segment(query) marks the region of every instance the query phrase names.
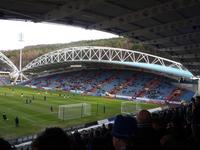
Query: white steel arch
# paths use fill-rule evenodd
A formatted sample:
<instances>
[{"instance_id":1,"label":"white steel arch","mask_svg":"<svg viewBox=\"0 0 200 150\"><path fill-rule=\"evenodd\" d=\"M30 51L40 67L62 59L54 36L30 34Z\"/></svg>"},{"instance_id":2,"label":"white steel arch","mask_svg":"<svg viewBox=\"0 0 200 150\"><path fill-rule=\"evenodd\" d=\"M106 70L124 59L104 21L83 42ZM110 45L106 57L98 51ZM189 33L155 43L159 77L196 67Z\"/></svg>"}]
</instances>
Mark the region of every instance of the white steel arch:
<instances>
[{"instance_id":1,"label":"white steel arch","mask_svg":"<svg viewBox=\"0 0 200 150\"><path fill-rule=\"evenodd\" d=\"M118 63L116 62L124 63L128 63L126 62L133 63L139 63L154 64L167 67L179 69L178 70L187 70L181 63L177 62L164 58L149 54L141 52L131 50L116 48L107 47L89 46L85 46L83 47L76 47L66 48L51 52L45 54L35 59L24 67L21 71L27 71L30 69L36 68L45 65L53 64L79 61L80 62L92 62L113 63Z\"/></svg>"},{"instance_id":2,"label":"white steel arch","mask_svg":"<svg viewBox=\"0 0 200 150\"><path fill-rule=\"evenodd\" d=\"M14 62L11 62L9 58L7 58L4 54L0 52L0 61L4 62L5 63L11 68L12 72L19 72L17 68L13 63Z\"/></svg>"}]
</instances>

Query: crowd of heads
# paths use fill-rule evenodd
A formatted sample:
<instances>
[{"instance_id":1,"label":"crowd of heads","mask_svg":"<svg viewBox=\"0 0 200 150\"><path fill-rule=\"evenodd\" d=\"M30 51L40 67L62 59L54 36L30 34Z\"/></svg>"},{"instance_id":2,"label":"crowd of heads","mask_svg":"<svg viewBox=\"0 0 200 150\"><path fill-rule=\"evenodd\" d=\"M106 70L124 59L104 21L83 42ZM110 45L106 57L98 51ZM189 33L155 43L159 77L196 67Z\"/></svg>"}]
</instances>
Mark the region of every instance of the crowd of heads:
<instances>
[{"instance_id":1,"label":"crowd of heads","mask_svg":"<svg viewBox=\"0 0 200 150\"><path fill-rule=\"evenodd\" d=\"M193 99L190 104L184 104L172 107L158 112L152 113L146 110L141 110L136 116L124 115L118 115L115 119L114 124L103 125L102 127L93 128L89 130L75 131L74 133L70 133L66 132L60 128L55 127L53 128L48 128L43 132L33 141L31 146L33 150L139 150L154 149L169 150L173 149L190 150L195 150L200 148L200 97L196 97L196 99ZM4 150L7 143L2 144L2 138L1 143L0 149ZM3 144L3 148L1 147Z\"/></svg>"}]
</instances>

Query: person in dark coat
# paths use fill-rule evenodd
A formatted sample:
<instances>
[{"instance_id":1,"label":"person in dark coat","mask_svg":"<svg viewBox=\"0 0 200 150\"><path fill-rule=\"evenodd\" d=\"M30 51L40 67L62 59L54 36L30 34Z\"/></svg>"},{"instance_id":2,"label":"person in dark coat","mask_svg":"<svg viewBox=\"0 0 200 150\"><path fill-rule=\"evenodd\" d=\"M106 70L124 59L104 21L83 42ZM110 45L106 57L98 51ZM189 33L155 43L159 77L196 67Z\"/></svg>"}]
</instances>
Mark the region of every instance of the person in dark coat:
<instances>
[{"instance_id":1,"label":"person in dark coat","mask_svg":"<svg viewBox=\"0 0 200 150\"><path fill-rule=\"evenodd\" d=\"M18 127L19 127L19 118L17 116L15 119L15 126Z\"/></svg>"},{"instance_id":2,"label":"person in dark coat","mask_svg":"<svg viewBox=\"0 0 200 150\"><path fill-rule=\"evenodd\" d=\"M3 112L2 116L4 121L6 121L7 120L7 116L5 112Z\"/></svg>"},{"instance_id":3,"label":"person in dark coat","mask_svg":"<svg viewBox=\"0 0 200 150\"><path fill-rule=\"evenodd\" d=\"M0 150L14 150L14 147L11 146L9 142L1 138L0 139Z\"/></svg>"},{"instance_id":4,"label":"person in dark coat","mask_svg":"<svg viewBox=\"0 0 200 150\"><path fill-rule=\"evenodd\" d=\"M152 125L152 118L150 112L146 110L141 110L137 115L136 117L138 124L137 139L137 144L141 150L152 149L160 149L160 144L159 137L154 129Z\"/></svg>"},{"instance_id":5,"label":"person in dark coat","mask_svg":"<svg viewBox=\"0 0 200 150\"><path fill-rule=\"evenodd\" d=\"M134 147L134 140L133 140L136 134L137 130L137 123L136 119L131 116L126 116L118 115L115 120L112 130L112 133L113 139L112 139L115 150L128 150L137 149L135 148Z\"/></svg>"},{"instance_id":6,"label":"person in dark coat","mask_svg":"<svg viewBox=\"0 0 200 150\"><path fill-rule=\"evenodd\" d=\"M195 100L194 102L193 100L193 105L192 116L191 123L192 137L190 138L189 147L191 150L195 150L200 149L200 96L197 96Z\"/></svg>"},{"instance_id":7,"label":"person in dark coat","mask_svg":"<svg viewBox=\"0 0 200 150\"><path fill-rule=\"evenodd\" d=\"M60 128L56 127L52 127L54 128L48 128L43 132L33 141L31 146L32 150L72 150L73 143L72 142L68 135Z\"/></svg>"},{"instance_id":8,"label":"person in dark coat","mask_svg":"<svg viewBox=\"0 0 200 150\"><path fill-rule=\"evenodd\" d=\"M53 112L53 106L50 106L50 111Z\"/></svg>"}]
</instances>

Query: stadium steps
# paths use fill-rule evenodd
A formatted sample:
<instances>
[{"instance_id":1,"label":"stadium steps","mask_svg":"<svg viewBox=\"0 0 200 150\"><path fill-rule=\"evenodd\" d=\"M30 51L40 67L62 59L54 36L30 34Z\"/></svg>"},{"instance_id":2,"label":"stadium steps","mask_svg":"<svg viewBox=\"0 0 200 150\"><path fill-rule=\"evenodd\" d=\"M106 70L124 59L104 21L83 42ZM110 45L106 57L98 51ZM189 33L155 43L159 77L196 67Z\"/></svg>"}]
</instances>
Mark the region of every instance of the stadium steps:
<instances>
[{"instance_id":1,"label":"stadium steps","mask_svg":"<svg viewBox=\"0 0 200 150\"><path fill-rule=\"evenodd\" d=\"M136 80L136 79L135 75L134 77L132 77L128 79L124 82L120 84L113 89L108 93L112 94L116 94L125 88L129 86L132 82Z\"/></svg>"},{"instance_id":2,"label":"stadium steps","mask_svg":"<svg viewBox=\"0 0 200 150\"><path fill-rule=\"evenodd\" d=\"M158 84L159 86L160 80L154 79L150 81L144 86L145 87L133 96L136 97L144 97L145 93L146 93L147 89L154 89Z\"/></svg>"},{"instance_id":3,"label":"stadium steps","mask_svg":"<svg viewBox=\"0 0 200 150\"><path fill-rule=\"evenodd\" d=\"M88 79L88 82L92 83L92 81L95 81L97 77L100 77L101 73L102 72L98 72L92 77L94 78ZM97 86L95 86L90 89L86 91L86 93L89 92L96 92L97 89L98 83Z\"/></svg>"},{"instance_id":4,"label":"stadium steps","mask_svg":"<svg viewBox=\"0 0 200 150\"><path fill-rule=\"evenodd\" d=\"M182 93L180 99L183 100L191 100L191 99L194 95L195 93L192 91L185 90L184 89L183 94Z\"/></svg>"},{"instance_id":5,"label":"stadium steps","mask_svg":"<svg viewBox=\"0 0 200 150\"><path fill-rule=\"evenodd\" d=\"M96 72L93 77L88 78L86 81L86 83L92 83L92 81L95 81L97 77L98 78L101 74L101 72Z\"/></svg>"},{"instance_id":6,"label":"stadium steps","mask_svg":"<svg viewBox=\"0 0 200 150\"><path fill-rule=\"evenodd\" d=\"M88 91L88 92L92 92L92 93L96 92L98 88L110 83L115 79L116 79L116 74L111 75L108 79L107 77L106 79L102 81L98 84L89 90Z\"/></svg>"},{"instance_id":7,"label":"stadium steps","mask_svg":"<svg viewBox=\"0 0 200 150\"><path fill-rule=\"evenodd\" d=\"M166 99L170 101L178 101L182 94L183 94L184 90L178 87L172 91L169 95L169 97L168 95Z\"/></svg>"}]
</instances>

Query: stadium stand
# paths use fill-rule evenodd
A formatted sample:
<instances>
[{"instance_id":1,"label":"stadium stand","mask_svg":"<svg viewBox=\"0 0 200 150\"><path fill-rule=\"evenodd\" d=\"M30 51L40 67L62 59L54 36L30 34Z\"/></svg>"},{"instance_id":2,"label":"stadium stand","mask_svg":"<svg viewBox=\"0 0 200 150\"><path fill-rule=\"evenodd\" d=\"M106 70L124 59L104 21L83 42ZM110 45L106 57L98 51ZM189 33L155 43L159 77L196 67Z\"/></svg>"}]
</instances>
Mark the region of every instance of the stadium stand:
<instances>
[{"instance_id":1,"label":"stadium stand","mask_svg":"<svg viewBox=\"0 0 200 150\"><path fill-rule=\"evenodd\" d=\"M0 86L3 85L11 84L10 83L10 79L9 78L4 76L0 76Z\"/></svg>"},{"instance_id":2,"label":"stadium stand","mask_svg":"<svg viewBox=\"0 0 200 150\"><path fill-rule=\"evenodd\" d=\"M1 66L0 67L0 71L9 71L9 69L5 67Z\"/></svg>"},{"instance_id":3,"label":"stadium stand","mask_svg":"<svg viewBox=\"0 0 200 150\"><path fill-rule=\"evenodd\" d=\"M151 73L147 73L127 70L82 70L78 71L65 73L51 75L30 80L24 83L29 86L35 86L39 88L47 87L51 89L59 89L67 91L71 91L72 90L97 96L104 95L107 93L115 95L119 95L135 97L141 97L149 99L162 100L177 101L181 99L186 100L190 100L194 94L194 92L176 86L172 83L177 81L168 78L163 76L156 75Z\"/></svg>"}]
</instances>

